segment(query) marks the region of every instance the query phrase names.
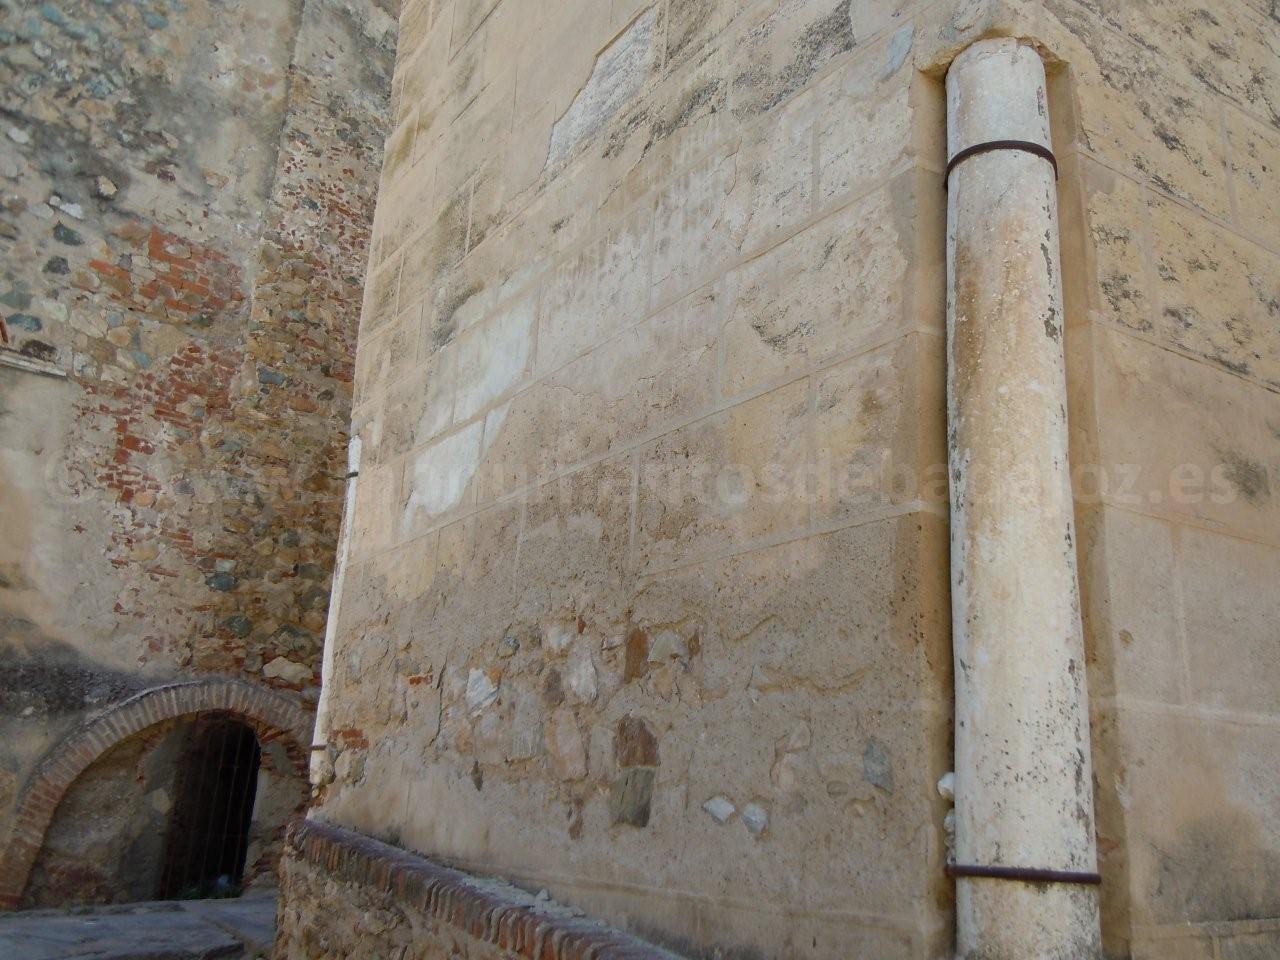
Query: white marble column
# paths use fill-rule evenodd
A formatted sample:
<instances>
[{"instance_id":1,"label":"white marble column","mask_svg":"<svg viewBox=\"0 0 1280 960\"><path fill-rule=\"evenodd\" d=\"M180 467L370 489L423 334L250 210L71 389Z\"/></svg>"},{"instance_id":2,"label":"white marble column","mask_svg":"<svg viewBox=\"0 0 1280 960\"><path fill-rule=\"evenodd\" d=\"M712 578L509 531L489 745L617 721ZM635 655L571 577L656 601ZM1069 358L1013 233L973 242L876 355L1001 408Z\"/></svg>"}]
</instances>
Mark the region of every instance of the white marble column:
<instances>
[{"instance_id":1,"label":"white marble column","mask_svg":"<svg viewBox=\"0 0 1280 960\"><path fill-rule=\"evenodd\" d=\"M1026 147L1006 146L972 154L955 165L948 181L948 400L952 522L952 580L956 710L956 863L962 866L1025 868L1091 875L1096 869L1089 728L1071 497L1055 171L1050 160ZM1100 953L1097 887L1074 882L960 876L957 880L957 956L993 960L1097 957ZM946 76L949 158L972 146L1003 140L1051 147L1044 66L1035 49L1012 38L976 42L957 57Z\"/></svg>"}]
</instances>

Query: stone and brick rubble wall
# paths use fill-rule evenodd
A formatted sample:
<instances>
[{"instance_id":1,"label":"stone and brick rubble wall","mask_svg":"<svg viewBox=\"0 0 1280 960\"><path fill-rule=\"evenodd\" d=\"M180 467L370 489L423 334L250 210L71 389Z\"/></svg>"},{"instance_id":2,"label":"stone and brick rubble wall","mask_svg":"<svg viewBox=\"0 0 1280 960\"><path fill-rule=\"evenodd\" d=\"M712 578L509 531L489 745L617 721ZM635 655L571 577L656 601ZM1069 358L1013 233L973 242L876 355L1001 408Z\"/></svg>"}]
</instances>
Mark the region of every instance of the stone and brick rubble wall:
<instances>
[{"instance_id":1,"label":"stone and brick rubble wall","mask_svg":"<svg viewBox=\"0 0 1280 960\"><path fill-rule=\"evenodd\" d=\"M0 4L0 308L8 338L0 347L0 480L7 501L0 517L0 656L15 667L0 680L0 823L37 759L90 713L147 687L182 675L242 676L310 703L316 697L329 582L342 499L355 332L386 124L398 8L392 0L264 0L255 3L62 0L34 5L13 0ZM165 803L157 782L146 802Z\"/></svg>"}]
</instances>

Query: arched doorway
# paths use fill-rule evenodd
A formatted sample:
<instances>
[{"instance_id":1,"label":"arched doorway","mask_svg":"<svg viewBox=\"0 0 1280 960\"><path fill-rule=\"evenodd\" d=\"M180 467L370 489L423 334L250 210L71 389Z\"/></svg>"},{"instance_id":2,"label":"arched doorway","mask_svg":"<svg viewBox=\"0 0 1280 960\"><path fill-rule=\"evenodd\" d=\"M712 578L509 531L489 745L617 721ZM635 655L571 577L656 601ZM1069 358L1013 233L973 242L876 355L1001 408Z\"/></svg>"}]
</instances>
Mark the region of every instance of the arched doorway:
<instances>
[{"instance_id":1,"label":"arched doorway","mask_svg":"<svg viewBox=\"0 0 1280 960\"><path fill-rule=\"evenodd\" d=\"M280 692L240 680L213 678L170 684L140 692L90 719L48 754L24 786L11 829L0 858L0 910L18 908L56 811L80 776L115 748L148 731L162 730L176 720L198 729L203 723L233 723L250 731L261 754L270 756L274 770L285 771L298 788L298 801L272 810L272 846L279 847L285 821L306 803L307 751L312 717L290 697ZM189 755L194 770L209 756L209 748ZM197 744L199 737L184 742Z\"/></svg>"}]
</instances>

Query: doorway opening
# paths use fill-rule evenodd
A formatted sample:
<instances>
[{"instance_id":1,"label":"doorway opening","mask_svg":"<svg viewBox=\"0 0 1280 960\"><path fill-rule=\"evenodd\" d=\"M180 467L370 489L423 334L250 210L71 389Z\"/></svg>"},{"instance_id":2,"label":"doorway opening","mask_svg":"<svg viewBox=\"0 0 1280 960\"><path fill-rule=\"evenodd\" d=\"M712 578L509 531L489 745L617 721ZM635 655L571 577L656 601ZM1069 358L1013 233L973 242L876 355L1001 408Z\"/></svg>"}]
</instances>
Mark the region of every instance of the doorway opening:
<instances>
[{"instance_id":1,"label":"doorway opening","mask_svg":"<svg viewBox=\"0 0 1280 960\"><path fill-rule=\"evenodd\" d=\"M175 791L167 842L167 853L158 893L160 899L184 899L237 896L241 891L262 752L253 728L235 719L215 716L197 719L193 725L187 747L178 762L174 786Z\"/></svg>"}]
</instances>

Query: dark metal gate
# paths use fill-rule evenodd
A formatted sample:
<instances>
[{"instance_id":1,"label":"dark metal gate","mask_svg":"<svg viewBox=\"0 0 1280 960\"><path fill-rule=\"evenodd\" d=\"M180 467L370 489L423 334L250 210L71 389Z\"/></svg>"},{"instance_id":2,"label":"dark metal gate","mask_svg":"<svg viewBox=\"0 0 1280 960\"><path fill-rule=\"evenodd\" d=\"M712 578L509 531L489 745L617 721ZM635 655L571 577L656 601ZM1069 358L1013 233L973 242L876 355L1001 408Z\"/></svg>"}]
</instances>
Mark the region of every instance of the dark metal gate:
<instances>
[{"instance_id":1,"label":"dark metal gate","mask_svg":"<svg viewBox=\"0 0 1280 960\"><path fill-rule=\"evenodd\" d=\"M220 715L196 720L185 751L178 764L175 781L175 799L170 821L166 860L158 893L160 899L183 899L237 895L242 885L261 755L255 732L243 723Z\"/></svg>"}]
</instances>

